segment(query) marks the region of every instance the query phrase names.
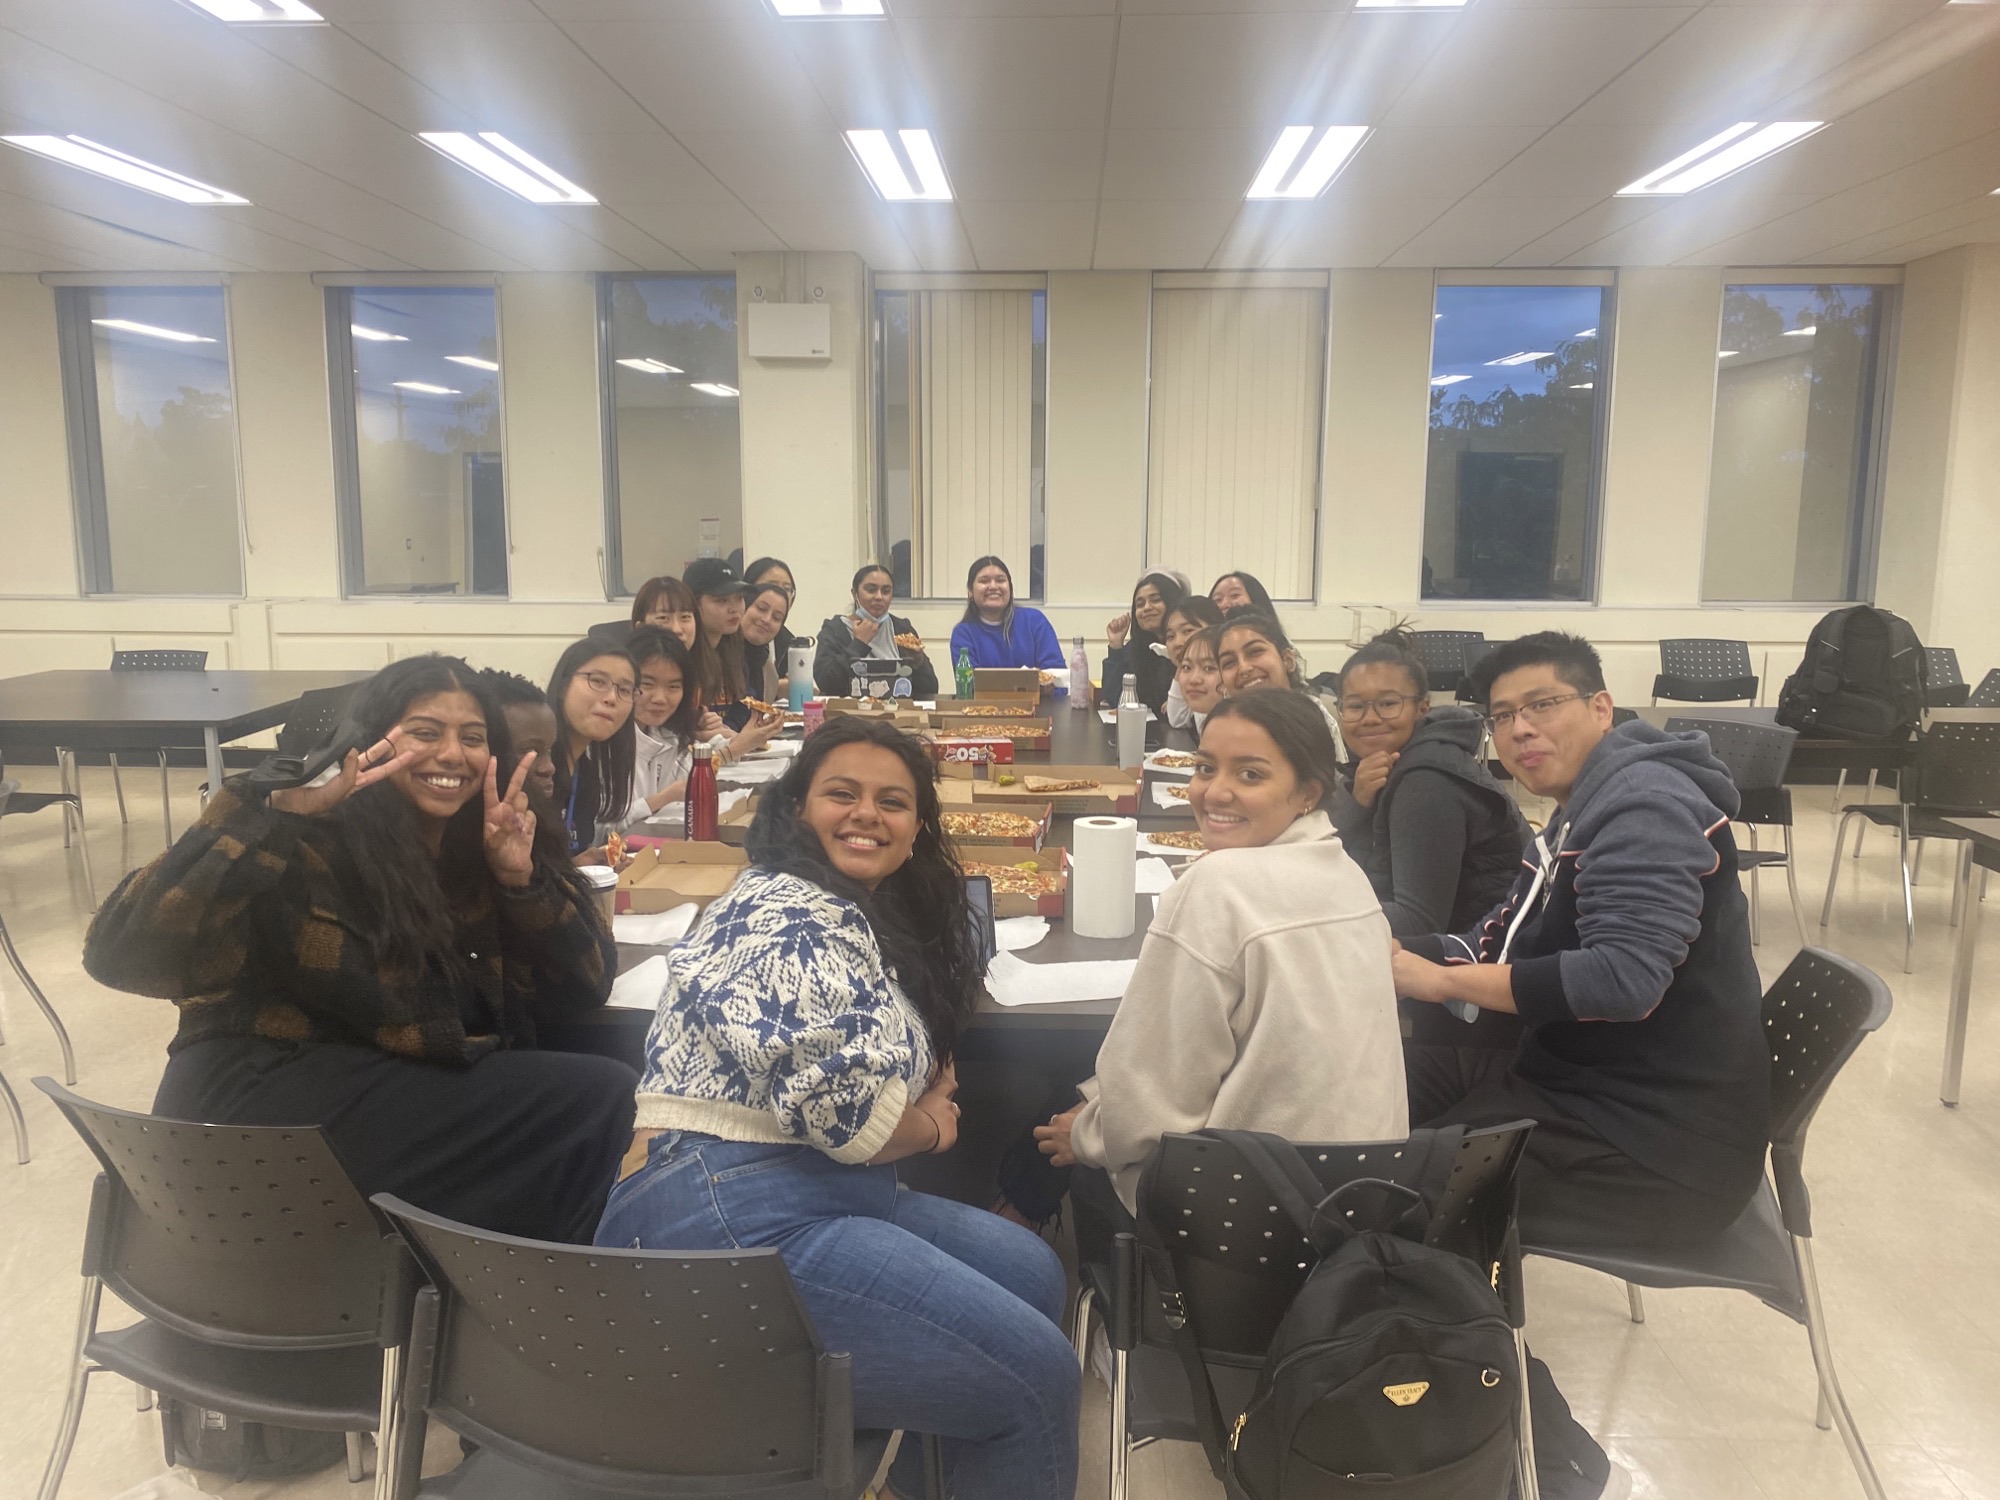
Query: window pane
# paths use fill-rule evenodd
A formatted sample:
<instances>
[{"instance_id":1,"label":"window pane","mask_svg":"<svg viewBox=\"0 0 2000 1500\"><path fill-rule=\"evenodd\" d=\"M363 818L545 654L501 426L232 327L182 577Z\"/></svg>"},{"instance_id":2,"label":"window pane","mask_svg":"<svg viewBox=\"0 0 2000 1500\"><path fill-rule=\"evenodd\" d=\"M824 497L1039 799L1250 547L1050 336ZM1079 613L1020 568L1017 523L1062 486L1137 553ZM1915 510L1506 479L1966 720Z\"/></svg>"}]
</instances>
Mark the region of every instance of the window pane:
<instances>
[{"instance_id":1,"label":"window pane","mask_svg":"<svg viewBox=\"0 0 2000 1500\"><path fill-rule=\"evenodd\" d=\"M606 279L606 337L612 410L614 497L611 521L620 573L612 579L614 592L629 596L649 577L679 574L697 556L729 556L741 547L741 483L735 278L731 276L663 276Z\"/></svg>"},{"instance_id":2,"label":"window pane","mask_svg":"<svg viewBox=\"0 0 2000 1500\"><path fill-rule=\"evenodd\" d=\"M223 288L90 289L83 300L92 355L96 437L101 457L101 492L84 500L96 513L84 525L91 593L241 595L242 573L233 409ZM72 412L71 421L89 423L87 412Z\"/></svg>"},{"instance_id":3,"label":"window pane","mask_svg":"<svg viewBox=\"0 0 2000 1500\"><path fill-rule=\"evenodd\" d=\"M877 296L879 546L904 596L948 598L961 595L965 568L977 556L993 554L1007 559L1027 599L1044 597L1044 478L1046 422L1046 294L1039 289L882 290Z\"/></svg>"},{"instance_id":4,"label":"window pane","mask_svg":"<svg viewBox=\"0 0 2000 1500\"><path fill-rule=\"evenodd\" d=\"M1596 453L1604 382L1600 377L1600 325L1608 325L1609 297L1601 286L1438 287L1435 310L1422 586L1423 598L1582 600L1590 594L1598 482Z\"/></svg>"},{"instance_id":5,"label":"window pane","mask_svg":"<svg viewBox=\"0 0 2000 1500\"><path fill-rule=\"evenodd\" d=\"M1721 333L1702 597L1718 601L1840 601L1858 598L1872 464L1878 352L1884 290L1866 285L1727 286Z\"/></svg>"},{"instance_id":6,"label":"window pane","mask_svg":"<svg viewBox=\"0 0 2000 1500\"><path fill-rule=\"evenodd\" d=\"M369 288L331 293L347 311L353 354L354 432L353 494L345 495L351 554L346 560L349 593L507 594L507 554L495 293L489 288Z\"/></svg>"}]
</instances>

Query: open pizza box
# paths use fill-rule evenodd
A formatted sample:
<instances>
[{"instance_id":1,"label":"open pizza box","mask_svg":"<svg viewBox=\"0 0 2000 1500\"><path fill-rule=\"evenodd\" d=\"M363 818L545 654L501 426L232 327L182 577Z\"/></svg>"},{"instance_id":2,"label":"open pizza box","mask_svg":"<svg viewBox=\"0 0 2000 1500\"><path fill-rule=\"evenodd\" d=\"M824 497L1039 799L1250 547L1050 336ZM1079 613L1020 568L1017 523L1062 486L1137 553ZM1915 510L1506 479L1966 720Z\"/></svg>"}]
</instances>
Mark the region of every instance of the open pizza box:
<instances>
[{"instance_id":1,"label":"open pizza box","mask_svg":"<svg viewBox=\"0 0 2000 1500\"><path fill-rule=\"evenodd\" d=\"M1013 849L1040 850L1045 843L1053 815L1053 806L1045 802L1038 806L1026 805L1002 809L990 807L978 808L943 798L946 819L1027 819L1033 824L1032 829L1010 832L1005 826L946 828L953 842L965 857L977 860L998 860L1001 851Z\"/></svg>"},{"instance_id":2,"label":"open pizza box","mask_svg":"<svg viewBox=\"0 0 2000 1500\"><path fill-rule=\"evenodd\" d=\"M717 835L723 844L740 848L745 842L760 799L760 794L754 794L739 803L718 820Z\"/></svg>"},{"instance_id":3,"label":"open pizza box","mask_svg":"<svg viewBox=\"0 0 2000 1500\"><path fill-rule=\"evenodd\" d=\"M974 688L973 703L1032 708L1039 706L1042 694L1042 675L1037 669L975 668L973 672Z\"/></svg>"},{"instance_id":4,"label":"open pizza box","mask_svg":"<svg viewBox=\"0 0 2000 1500\"><path fill-rule=\"evenodd\" d=\"M638 849L631 863L619 876L616 894L616 912L644 914L664 911L691 901L701 906L727 891L748 863L742 848L715 842L663 842Z\"/></svg>"},{"instance_id":5,"label":"open pizza box","mask_svg":"<svg viewBox=\"0 0 2000 1500\"><path fill-rule=\"evenodd\" d=\"M1057 847L1031 851L1020 849L972 849L962 855L969 875L990 873L975 866L994 867L990 876L994 881L993 908L996 918L1031 916L1060 919L1066 912L1068 850ZM1010 870L1037 877L1048 888L1036 894L999 889Z\"/></svg>"},{"instance_id":6,"label":"open pizza box","mask_svg":"<svg viewBox=\"0 0 2000 1500\"><path fill-rule=\"evenodd\" d=\"M1050 748L1052 725L1048 717L972 717L950 712L934 715L935 735L942 740L1002 741L1016 750L1045 752Z\"/></svg>"},{"instance_id":7,"label":"open pizza box","mask_svg":"<svg viewBox=\"0 0 2000 1500\"><path fill-rule=\"evenodd\" d=\"M1048 802L1057 815L1089 815L1134 814L1138 809L1139 785L1128 772L1112 767L1093 765L1051 765L995 769L993 780L971 782L975 805L1017 807ZM1090 785L1059 790L1047 784L1069 781L1084 782Z\"/></svg>"},{"instance_id":8,"label":"open pizza box","mask_svg":"<svg viewBox=\"0 0 2000 1500\"><path fill-rule=\"evenodd\" d=\"M890 723L900 729L910 732L920 732L930 727L930 715L912 706L908 700L902 700L892 707L874 700L862 700L849 697L831 697L824 700L824 712L828 719L847 714L856 714Z\"/></svg>"}]
</instances>

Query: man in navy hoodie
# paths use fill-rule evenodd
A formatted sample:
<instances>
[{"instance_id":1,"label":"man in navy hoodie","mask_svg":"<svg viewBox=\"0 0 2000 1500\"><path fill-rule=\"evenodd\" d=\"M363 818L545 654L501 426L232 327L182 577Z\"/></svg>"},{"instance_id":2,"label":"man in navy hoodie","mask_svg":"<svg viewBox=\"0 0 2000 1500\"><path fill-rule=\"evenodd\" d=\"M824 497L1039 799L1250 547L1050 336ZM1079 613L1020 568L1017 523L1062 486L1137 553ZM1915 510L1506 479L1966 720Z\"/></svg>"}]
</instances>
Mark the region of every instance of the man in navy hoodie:
<instances>
[{"instance_id":1,"label":"man in navy hoodie","mask_svg":"<svg viewBox=\"0 0 2000 1500\"><path fill-rule=\"evenodd\" d=\"M1761 1024L1761 994L1729 820L1739 801L1729 774L1700 733L1670 734L1637 720L1615 727L1597 651L1579 637L1544 631L1498 647L1479 665L1496 750L1508 770L1527 790L1556 804L1505 900L1466 934L1405 938L1393 961L1398 994L1477 1016L1470 1007L1519 1015L1523 1036L1513 1052L1431 1045L1406 1048L1412 1124L1536 1122L1519 1177L1521 1237L1531 1246L1635 1246L1705 1238L1731 1223L1748 1203L1763 1173L1768 1133L1769 1060ZM1600 1452L1575 1466L1586 1487L1544 1488L1544 1495L1590 1492L1604 1461ZM1537 1429L1543 1428L1544 1390L1537 1389ZM1555 1454L1537 1454L1545 1477Z\"/></svg>"}]
</instances>

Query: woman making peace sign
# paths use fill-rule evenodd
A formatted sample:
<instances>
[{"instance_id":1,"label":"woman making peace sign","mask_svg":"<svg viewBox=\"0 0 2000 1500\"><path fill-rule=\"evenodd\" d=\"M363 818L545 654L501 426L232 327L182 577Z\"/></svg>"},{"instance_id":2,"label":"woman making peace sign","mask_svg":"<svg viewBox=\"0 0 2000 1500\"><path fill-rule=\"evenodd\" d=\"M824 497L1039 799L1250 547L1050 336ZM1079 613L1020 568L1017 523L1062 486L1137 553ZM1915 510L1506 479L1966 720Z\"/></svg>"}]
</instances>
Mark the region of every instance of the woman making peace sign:
<instances>
[{"instance_id":1,"label":"woman making peace sign","mask_svg":"<svg viewBox=\"0 0 2000 1500\"><path fill-rule=\"evenodd\" d=\"M611 1059L534 1051L537 1025L602 1004L615 966L607 925L566 858L559 816L526 786L533 756L514 760L504 717L475 673L458 659L430 654L393 663L360 688L351 712L372 741L323 784L256 796L240 781L218 788L201 820L151 865L128 876L104 905L85 940L84 967L106 986L175 1001L181 1012L154 1111L173 1118L230 1124L322 1125L363 1193L391 1191L422 1207L502 1233L587 1242L631 1129L634 1073Z\"/></svg>"}]
</instances>

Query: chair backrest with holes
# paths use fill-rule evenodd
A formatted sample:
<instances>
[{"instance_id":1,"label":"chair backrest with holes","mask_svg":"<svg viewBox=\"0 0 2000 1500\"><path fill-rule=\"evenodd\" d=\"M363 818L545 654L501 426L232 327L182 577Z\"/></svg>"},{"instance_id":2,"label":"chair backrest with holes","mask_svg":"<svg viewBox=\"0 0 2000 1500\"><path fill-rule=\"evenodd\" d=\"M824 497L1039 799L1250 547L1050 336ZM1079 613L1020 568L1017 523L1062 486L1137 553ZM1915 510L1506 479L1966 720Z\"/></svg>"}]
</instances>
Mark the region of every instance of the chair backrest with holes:
<instances>
[{"instance_id":1,"label":"chair backrest with holes","mask_svg":"<svg viewBox=\"0 0 2000 1500\"><path fill-rule=\"evenodd\" d=\"M1482 631L1421 630L1410 632L1416 651L1422 660L1432 688L1438 690L1454 690L1467 668L1469 649L1485 639Z\"/></svg>"},{"instance_id":2,"label":"chair backrest with holes","mask_svg":"<svg viewBox=\"0 0 2000 1500\"><path fill-rule=\"evenodd\" d=\"M1902 797L1913 806L1935 812L1970 812L2000 809L2000 724L1962 720L1932 719L1920 736L1911 770L1902 777Z\"/></svg>"},{"instance_id":3,"label":"chair backrest with holes","mask_svg":"<svg viewBox=\"0 0 2000 1500\"><path fill-rule=\"evenodd\" d=\"M382 1223L361 1196L318 1127L242 1127L181 1122L92 1103L44 1078L36 1079L104 1167L85 1260L120 1299L167 1327L210 1341L244 1347L305 1348L375 1343L381 1326L388 1265Z\"/></svg>"},{"instance_id":4,"label":"chair backrest with holes","mask_svg":"<svg viewBox=\"0 0 2000 1500\"><path fill-rule=\"evenodd\" d=\"M1699 731L1708 736L1711 751L1727 768L1738 791L1752 791L1782 786L1798 732L1788 727L1727 719L1713 719L1696 716L1675 716L1666 720L1664 727L1668 732Z\"/></svg>"},{"instance_id":5,"label":"chair backrest with holes","mask_svg":"<svg viewBox=\"0 0 2000 1500\"><path fill-rule=\"evenodd\" d=\"M1965 706L1971 688L1963 677L1955 648L1927 646L1924 650L1927 666L1925 697L1926 706L1932 708Z\"/></svg>"},{"instance_id":6,"label":"chair backrest with holes","mask_svg":"<svg viewBox=\"0 0 2000 1500\"><path fill-rule=\"evenodd\" d=\"M329 738L340 725L348 702L363 684L358 682L331 688L310 690L297 700L277 736L277 752L282 755L304 757Z\"/></svg>"},{"instance_id":7,"label":"chair backrest with holes","mask_svg":"<svg viewBox=\"0 0 2000 1500\"><path fill-rule=\"evenodd\" d=\"M1800 1146L1813 1116L1835 1076L1866 1035L1882 1026L1892 1007L1891 992L1881 978L1862 965L1820 948L1804 947L1764 994L1762 1014L1772 1062L1771 1134L1774 1145Z\"/></svg>"},{"instance_id":8,"label":"chair backrest with holes","mask_svg":"<svg viewBox=\"0 0 2000 1500\"><path fill-rule=\"evenodd\" d=\"M664 1252L556 1245L489 1233L425 1213L384 1194L374 1201L404 1232L437 1293L435 1354L423 1403L457 1431L513 1459L580 1479L611 1474L750 1478L773 1485L810 1479L816 1472L825 1358L778 1251ZM420 1305L412 1357L425 1346L426 1309Z\"/></svg>"},{"instance_id":9,"label":"chair backrest with holes","mask_svg":"<svg viewBox=\"0 0 2000 1500\"><path fill-rule=\"evenodd\" d=\"M1979 683L1972 691L1967 701L1967 706L1987 708L2000 707L2000 666L1987 671Z\"/></svg>"},{"instance_id":10,"label":"chair backrest with holes","mask_svg":"<svg viewBox=\"0 0 2000 1500\"><path fill-rule=\"evenodd\" d=\"M1754 673L1748 645L1746 641L1711 638L1677 638L1660 640L1659 645L1661 671L1668 675L1699 680L1727 679L1746 677Z\"/></svg>"},{"instance_id":11,"label":"chair backrest with holes","mask_svg":"<svg viewBox=\"0 0 2000 1500\"><path fill-rule=\"evenodd\" d=\"M114 650L110 670L119 671L137 670L148 671L205 671L208 654L207 650L177 649Z\"/></svg>"}]
</instances>

